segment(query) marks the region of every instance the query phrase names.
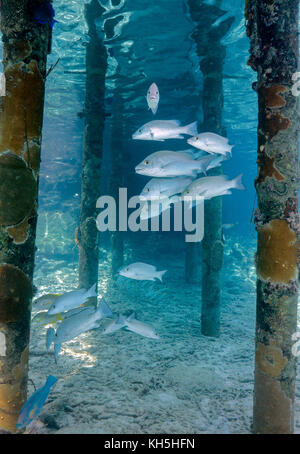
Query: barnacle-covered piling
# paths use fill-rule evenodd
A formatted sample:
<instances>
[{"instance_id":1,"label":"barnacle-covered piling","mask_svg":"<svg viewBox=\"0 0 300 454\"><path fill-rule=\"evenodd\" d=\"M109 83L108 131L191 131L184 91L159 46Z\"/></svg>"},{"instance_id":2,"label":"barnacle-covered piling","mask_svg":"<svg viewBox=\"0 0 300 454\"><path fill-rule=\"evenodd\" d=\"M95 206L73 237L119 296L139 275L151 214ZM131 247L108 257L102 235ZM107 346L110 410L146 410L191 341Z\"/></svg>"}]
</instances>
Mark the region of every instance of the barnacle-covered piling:
<instances>
[{"instance_id":1,"label":"barnacle-covered piling","mask_svg":"<svg viewBox=\"0 0 300 454\"><path fill-rule=\"evenodd\" d=\"M26 399L28 366L31 303L33 288L32 282L34 265L39 172L47 54L51 37L51 30L48 24L38 24L33 18L34 6L42 2L27 0L8 0L0 2L0 11L3 52L3 65L6 82L6 93L0 100L0 432L15 432L18 415Z\"/></svg>"},{"instance_id":2,"label":"barnacle-covered piling","mask_svg":"<svg viewBox=\"0 0 300 454\"><path fill-rule=\"evenodd\" d=\"M294 89L295 80L298 64L298 40L299 0L249 0L246 4L247 34L250 39L250 58L248 63L257 73L258 79L253 88L257 91L259 111L258 126L258 175L255 182L258 200L258 208L255 214L258 242L256 259L257 269L257 307L254 403L253 429L254 433L285 434L292 433L294 429L294 401L296 370L296 357L292 354L293 335L297 329L298 274L299 254L299 240L300 228L298 210L299 173L298 150L298 136L299 122L297 93Z\"/></svg>"},{"instance_id":3,"label":"barnacle-covered piling","mask_svg":"<svg viewBox=\"0 0 300 454\"><path fill-rule=\"evenodd\" d=\"M117 216L116 223L117 227L119 224L119 209L118 205L119 195L119 188L124 187L125 180L124 179L124 171L123 167L124 159L124 147L123 143L124 137L124 128L123 105L122 95L116 90L114 96L112 123L111 144L111 153L110 151L111 161L110 188L110 193L116 202L117 209L116 216ZM123 238L124 232L122 232L118 230L111 232L112 264L111 268L112 272L112 275L115 276L118 270L123 264Z\"/></svg>"},{"instance_id":4,"label":"barnacle-covered piling","mask_svg":"<svg viewBox=\"0 0 300 454\"><path fill-rule=\"evenodd\" d=\"M83 161L82 170L81 202L80 223L76 235L79 252L79 288L89 288L96 282L98 282L98 231L96 225L96 202L100 194L101 180L101 168L103 148L103 136L105 117L104 108L105 78L107 66L107 56L106 49L96 27L95 21L101 18L104 11L97 0L92 0L90 3L85 5L85 15L88 28L89 41L86 48L86 93L84 114L85 120Z\"/></svg>"},{"instance_id":5,"label":"barnacle-covered piling","mask_svg":"<svg viewBox=\"0 0 300 454\"><path fill-rule=\"evenodd\" d=\"M203 93L202 100L203 120L202 131L208 131L220 134L224 134L222 123L223 97L223 67L226 49L220 42L228 31L234 19L230 17L221 22L218 26L212 27L213 23L226 12L215 5L207 5L195 0L189 0L190 13L193 20L197 25L193 36L195 40L197 51L200 61L200 68L203 75ZM221 297L220 282L223 259L224 247L222 237L222 197L218 197L205 201L204 217L204 237L202 243L202 304L201 327L202 334L215 337L219 336L220 326L220 301ZM189 250L186 258L193 258L194 262L185 265L191 269L197 267L196 254L190 250L198 246L188 245ZM208 171L209 176L222 174L221 167Z\"/></svg>"}]
</instances>

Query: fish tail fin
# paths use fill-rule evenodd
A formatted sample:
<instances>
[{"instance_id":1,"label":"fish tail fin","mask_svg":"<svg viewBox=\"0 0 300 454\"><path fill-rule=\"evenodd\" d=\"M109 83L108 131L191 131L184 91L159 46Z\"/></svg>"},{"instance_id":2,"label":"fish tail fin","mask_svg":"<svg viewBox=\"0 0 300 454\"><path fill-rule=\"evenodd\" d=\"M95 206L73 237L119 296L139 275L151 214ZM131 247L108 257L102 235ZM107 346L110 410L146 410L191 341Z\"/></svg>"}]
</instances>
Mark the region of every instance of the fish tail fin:
<instances>
[{"instance_id":1,"label":"fish tail fin","mask_svg":"<svg viewBox=\"0 0 300 454\"><path fill-rule=\"evenodd\" d=\"M232 145L230 146L229 147L228 153L230 154L230 157L232 157L232 149L234 146L235 145Z\"/></svg>"},{"instance_id":2,"label":"fish tail fin","mask_svg":"<svg viewBox=\"0 0 300 454\"><path fill-rule=\"evenodd\" d=\"M192 136L196 136L198 133L198 122L196 121L182 128L182 133Z\"/></svg>"},{"instance_id":3,"label":"fish tail fin","mask_svg":"<svg viewBox=\"0 0 300 454\"><path fill-rule=\"evenodd\" d=\"M245 190L245 188L243 184L242 183L242 178L243 174L241 174L235 178L232 182L234 186L233 187L240 190Z\"/></svg>"},{"instance_id":4,"label":"fish tail fin","mask_svg":"<svg viewBox=\"0 0 300 454\"><path fill-rule=\"evenodd\" d=\"M168 270L165 270L157 272L156 277L158 279L162 282L162 278L163 276L167 271Z\"/></svg>"},{"instance_id":5,"label":"fish tail fin","mask_svg":"<svg viewBox=\"0 0 300 454\"><path fill-rule=\"evenodd\" d=\"M207 173L208 167L211 165L212 161L216 158L213 156L211 156L211 159L207 159L206 161L201 161L201 156L198 161L197 159L196 161L196 163L198 167L197 171L198 170L206 175Z\"/></svg>"},{"instance_id":6,"label":"fish tail fin","mask_svg":"<svg viewBox=\"0 0 300 454\"><path fill-rule=\"evenodd\" d=\"M52 387L58 380L58 378L52 375L49 375L47 379L46 383L48 387Z\"/></svg>"},{"instance_id":7,"label":"fish tail fin","mask_svg":"<svg viewBox=\"0 0 300 454\"><path fill-rule=\"evenodd\" d=\"M127 318L123 315L121 314L120 313L116 322L116 324L118 327L118 329L121 329L125 327L128 319L130 319L131 316Z\"/></svg>"},{"instance_id":8,"label":"fish tail fin","mask_svg":"<svg viewBox=\"0 0 300 454\"><path fill-rule=\"evenodd\" d=\"M96 287L97 283L95 283L86 293L86 295L85 293L86 298L97 297Z\"/></svg>"},{"instance_id":9,"label":"fish tail fin","mask_svg":"<svg viewBox=\"0 0 300 454\"><path fill-rule=\"evenodd\" d=\"M48 352L53 341L55 335L55 331L54 328L51 327L47 330L46 335L46 348Z\"/></svg>"},{"instance_id":10,"label":"fish tail fin","mask_svg":"<svg viewBox=\"0 0 300 454\"><path fill-rule=\"evenodd\" d=\"M61 344L59 343L55 344L54 345L54 352L55 362L57 365L58 357L61 347Z\"/></svg>"},{"instance_id":11,"label":"fish tail fin","mask_svg":"<svg viewBox=\"0 0 300 454\"><path fill-rule=\"evenodd\" d=\"M137 313L133 312L130 314L131 315L126 318L126 322L129 321L130 321L136 318L136 314Z\"/></svg>"},{"instance_id":12,"label":"fish tail fin","mask_svg":"<svg viewBox=\"0 0 300 454\"><path fill-rule=\"evenodd\" d=\"M97 313L98 311L99 315L100 313L102 318L109 318L113 317L113 314L111 310L106 302L104 298L102 298L100 303L97 309Z\"/></svg>"}]
</instances>

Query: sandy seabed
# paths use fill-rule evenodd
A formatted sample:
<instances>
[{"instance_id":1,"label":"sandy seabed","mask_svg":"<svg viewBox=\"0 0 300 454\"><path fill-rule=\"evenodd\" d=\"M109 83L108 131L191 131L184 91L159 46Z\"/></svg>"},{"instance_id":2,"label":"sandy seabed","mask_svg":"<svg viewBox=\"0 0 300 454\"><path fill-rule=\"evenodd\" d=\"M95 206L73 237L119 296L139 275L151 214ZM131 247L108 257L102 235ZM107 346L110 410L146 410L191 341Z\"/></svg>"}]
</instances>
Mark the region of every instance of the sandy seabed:
<instances>
[{"instance_id":1,"label":"sandy seabed","mask_svg":"<svg viewBox=\"0 0 300 454\"><path fill-rule=\"evenodd\" d=\"M52 352L46 352L45 341L46 328L34 321L32 325L30 359L30 377L38 388L51 373L60 379L53 389L40 417L44 424L39 430L44 433L69 434L150 434L251 433L254 356L255 305L255 276L254 259L255 241L249 248L249 241L243 245L241 239L232 236L226 240L224 271L222 286L221 336L217 339L202 336L200 332L201 298L201 285L185 284L182 254L152 251L147 257L134 251L128 254L126 263L139 260L154 264L160 269L168 269L163 282L141 282L119 277L115 280L110 278L110 260L105 251L101 252L99 271L99 292L104 295L113 312L129 314L134 310L138 319L154 325L161 338L158 342L123 330L110 335L103 335L102 330L108 322L104 320L101 328L86 333L63 345L57 366ZM39 296L45 293L57 293L77 288L77 263L69 259L38 256L35 277ZM300 432L300 386L298 377L296 396L296 432ZM29 383L29 394L33 393L33 386Z\"/></svg>"}]
</instances>

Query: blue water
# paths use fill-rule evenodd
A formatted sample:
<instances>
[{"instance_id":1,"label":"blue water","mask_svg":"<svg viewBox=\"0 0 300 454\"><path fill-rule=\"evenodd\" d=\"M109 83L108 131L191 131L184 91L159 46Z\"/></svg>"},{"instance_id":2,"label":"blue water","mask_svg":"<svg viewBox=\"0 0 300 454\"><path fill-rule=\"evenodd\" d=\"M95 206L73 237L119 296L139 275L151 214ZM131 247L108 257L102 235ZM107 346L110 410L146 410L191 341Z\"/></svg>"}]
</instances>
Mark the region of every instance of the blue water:
<instances>
[{"instance_id":1,"label":"blue water","mask_svg":"<svg viewBox=\"0 0 300 454\"><path fill-rule=\"evenodd\" d=\"M36 385L42 385L50 373L60 379L44 407L37 432L56 433L249 433L252 415L255 311L255 276L254 255L256 244L255 230L250 221L255 197L257 104L256 93L250 88L256 76L247 65L249 42L245 34L244 0L203 1L225 11L218 21L233 17L234 22L222 42L226 48L223 88L224 94L223 124L230 142L234 146L232 159L223 165L224 173L233 178L242 172L246 191L233 191L232 195L223 197L223 223L235 225L225 232L225 256L222 277L221 334L218 339L201 336L201 283L187 284L184 277L184 241L181 234L155 232L128 234L125 238L125 263L140 261L155 264L158 269L169 269L162 283L137 281L119 277L116 281L111 278L111 247L108 234L100 238L99 293L104 295L113 312L130 314L133 310L138 318L154 326L162 338L157 341L123 331L107 336L101 335L101 329L88 332L63 345L57 365L52 353L45 350L46 327L34 320L32 327L30 365L30 377ZM117 86L122 88L125 128L124 147L126 183L131 195L139 194L148 180L134 173L134 166L151 153L171 146L180 149L183 143L134 142L130 136L141 125L153 119L152 113L148 111L145 98L149 86L154 80L159 87L161 99L156 119L180 119L183 124L202 119L201 104L203 80L192 35L195 25L189 16L188 7L184 0L158 0L151 2L144 0L100 0L106 11L97 26L109 53L105 98L111 98ZM85 52L88 39L84 15L84 4L90 2L81 0L64 1L54 0L57 22L53 29L52 53L48 59L48 67L61 59L47 79L40 182L36 267L34 282L38 290L37 297L47 293L62 293L78 286L78 252L74 239L80 208L81 171L84 121L77 114L83 110L85 95ZM105 127L102 188L99 182L99 196L107 192L110 163L112 118L108 116ZM108 33L110 21L116 18L116 26Z\"/></svg>"}]
</instances>

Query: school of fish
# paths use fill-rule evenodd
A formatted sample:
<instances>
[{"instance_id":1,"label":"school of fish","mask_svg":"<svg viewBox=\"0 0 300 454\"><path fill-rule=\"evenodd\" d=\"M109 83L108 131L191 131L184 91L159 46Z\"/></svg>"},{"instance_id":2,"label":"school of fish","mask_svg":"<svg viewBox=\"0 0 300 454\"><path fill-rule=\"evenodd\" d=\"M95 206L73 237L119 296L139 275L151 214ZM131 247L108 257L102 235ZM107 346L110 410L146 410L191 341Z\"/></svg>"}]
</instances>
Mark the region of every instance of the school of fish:
<instances>
[{"instance_id":1,"label":"school of fish","mask_svg":"<svg viewBox=\"0 0 300 454\"><path fill-rule=\"evenodd\" d=\"M140 218L145 220L159 215L172 204L181 203L186 196L195 198L200 196L207 200L216 197L231 194L231 189L245 189L241 180L242 174L230 180L226 175L207 176L208 171L219 166L231 157L233 145L229 145L229 139L210 132L198 133L196 121L182 127L180 120L155 120L142 125L132 136L132 140L141 140L164 141L170 139L184 139L188 135L187 144L193 147L182 151L160 150L149 155L135 167L135 173L151 177L139 196L144 203ZM123 330L131 332L150 339L161 339L153 326L136 319L134 312L128 317L121 314L114 315L103 297L97 305L96 283L89 289L79 289L64 293L43 295L34 302L33 309L39 311L33 318L47 328L46 336L46 349L50 351L52 344L56 364L63 343L67 342L88 331L100 328L104 319L112 320L102 330L103 336ZM39 416L51 390L58 379L50 374L44 386L35 391L22 407L17 424L18 429L25 428ZM119 269L119 275L126 278L142 281L161 281L168 270L159 270L153 265L136 261ZM160 98L158 86L153 82L146 93L147 104L153 115L157 114ZM42 24L54 25L54 11L49 3L48 9L36 8L35 19ZM223 228L231 228L231 224L226 224Z\"/></svg>"}]
</instances>

